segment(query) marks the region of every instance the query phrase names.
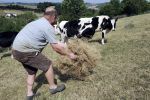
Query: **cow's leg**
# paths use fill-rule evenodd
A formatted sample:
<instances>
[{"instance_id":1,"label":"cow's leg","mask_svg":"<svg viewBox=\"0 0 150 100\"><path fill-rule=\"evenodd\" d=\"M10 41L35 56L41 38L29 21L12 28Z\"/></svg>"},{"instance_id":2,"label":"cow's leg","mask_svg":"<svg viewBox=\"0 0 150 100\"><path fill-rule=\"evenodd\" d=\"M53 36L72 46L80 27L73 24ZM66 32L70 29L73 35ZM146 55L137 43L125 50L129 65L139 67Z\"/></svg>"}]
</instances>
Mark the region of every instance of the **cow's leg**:
<instances>
[{"instance_id":1,"label":"cow's leg","mask_svg":"<svg viewBox=\"0 0 150 100\"><path fill-rule=\"evenodd\" d=\"M64 41L65 45L68 41L68 37L65 36Z\"/></svg>"},{"instance_id":2,"label":"cow's leg","mask_svg":"<svg viewBox=\"0 0 150 100\"><path fill-rule=\"evenodd\" d=\"M61 35L61 42L64 43L65 43L65 37L66 37L62 32Z\"/></svg>"},{"instance_id":3,"label":"cow's leg","mask_svg":"<svg viewBox=\"0 0 150 100\"><path fill-rule=\"evenodd\" d=\"M2 55L0 53L0 61L2 59Z\"/></svg>"},{"instance_id":4,"label":"cow's leg","mask_svg":"<svg viewBox=\"0 0 150 100\"><path fill-rule=\"evenodd\" d=\"M103 46L105 43L105 37L107 36L105 36L107 32L107 30L103 30L102 33L102 38L101 42Z\"/></svg>"},{"instance_id":5,"label":"cow's leg","mask_svg":"<svg viewBox=\"0 0 150 100\"><path fill-rule=\"evenodd\" d=\"M2 54L1 54L3 51L1 47L0 48L0 61L2 58Z\"/></svg>"},{"instance_id":6,"label":"cow's leg","mask_svg":"<svg viewBox=\"0 0 150 100\"><path fill-rule=\"evenodd\" d=\"M74 39L77 39L77 35L74 35Z\"/></svg>"},{"instance_id":7,"label":"cow's leg","mask_svg":"<svg viewBox=\"0 0 150 100\"><path fill-rule=\"evenodd\" d=\"M102 32L102 37L101 44L104 45L105 41L105 34L106 33Z\"/></svg>"}]
</instances>

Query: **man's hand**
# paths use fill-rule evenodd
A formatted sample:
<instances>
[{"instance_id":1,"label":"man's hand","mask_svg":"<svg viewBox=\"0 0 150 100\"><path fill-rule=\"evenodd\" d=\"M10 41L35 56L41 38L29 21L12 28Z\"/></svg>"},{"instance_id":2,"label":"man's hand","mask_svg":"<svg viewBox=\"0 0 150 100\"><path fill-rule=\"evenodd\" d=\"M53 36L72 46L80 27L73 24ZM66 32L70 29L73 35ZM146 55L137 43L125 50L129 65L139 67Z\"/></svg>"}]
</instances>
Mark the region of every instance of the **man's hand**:
<instances>
[{"instance_id":1,"label":"man's hand","mask_svg":"<svg viewBox=\"0 0 150 100\"><path fill-rule=\"evenodd\" d=\"M77 59L77 55L76 55L69 50L66 44L58 42L59 43L53 44L51 44L52 48L58 53L62 55L66 55L68 57L73 60Z\"/></svg>"},{"instance_id":2,"label":"man's hand","mask_svg":"<svg viewBox=\"0 0 150 100\"><path fill-rule=\"evenodd\" d=\"M71 53L68 55L70 59L74 60L77 59L77 55L73 54L75 53Z\"/></svg>"}]
</instances>

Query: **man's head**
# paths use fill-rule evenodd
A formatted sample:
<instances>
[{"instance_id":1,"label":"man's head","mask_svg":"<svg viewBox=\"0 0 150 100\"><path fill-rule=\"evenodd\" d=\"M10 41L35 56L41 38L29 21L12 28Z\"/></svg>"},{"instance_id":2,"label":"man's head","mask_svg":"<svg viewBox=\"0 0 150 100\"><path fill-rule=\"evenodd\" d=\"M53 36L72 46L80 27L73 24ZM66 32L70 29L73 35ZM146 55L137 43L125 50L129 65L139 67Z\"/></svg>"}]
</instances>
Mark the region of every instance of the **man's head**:
<instances>
[{"instance_id":1,"label":"man's head","mask_svg":"<svg viewBox=\"0 0 150 100\"><path fill-rule=\"evenodd\" d=\"M44 16L53 26L57 21L56 18L57 20L57 12L54 6L49 6L51 7L48 7L45 9Z\"/></svg>"}]
</instances>

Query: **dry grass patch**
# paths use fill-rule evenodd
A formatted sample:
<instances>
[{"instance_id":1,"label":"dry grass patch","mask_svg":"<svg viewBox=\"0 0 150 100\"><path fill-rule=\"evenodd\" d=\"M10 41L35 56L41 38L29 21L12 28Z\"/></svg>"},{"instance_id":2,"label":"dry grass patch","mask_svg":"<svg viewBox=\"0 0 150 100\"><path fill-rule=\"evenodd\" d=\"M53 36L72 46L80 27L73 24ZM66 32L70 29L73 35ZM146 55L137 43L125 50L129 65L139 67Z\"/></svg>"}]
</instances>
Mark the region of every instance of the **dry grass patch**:
<instances>
[{"instance_id":1,"label":"dry grass patch","mask_svg":"<svg viewBox=\"0 0 150 100\"><path fill-rule=\"evenodd\" d=\"M70 50L78 56L76 60L71 60L67 57L63 56L59 57L56 63L56 65L58 69L61 73L61 74L72 78L84 80L86 76L90 75L93 71L92 69L96 66L96 60L98 59L96 53L97 55L97 50L93 47L84 41L80 40L71 40L70 42L69 40L68 46Z\"/></svg>"},{"instance_id":2,"label":"dry grass patch","mask_svg":"<svg viewBox=\"0 0 150 100\"><path fill-rule=\"evenodd\" d=\"M141 15L123 18L118 20L117 24L117 28L115 32L110 32L110 34L107 34L108 43L104 45L99 44L98 40L101 38L99 32L96 33L90 42L82 41L76 41L75 52L79 52L81 50L76 48L81 48L88 52L91 60L96 59L95 66L90 69L94 72L90 75L83 78L86 80L82 81L69 79L65 81L63 81L66 86L66 90L62 92L58 93L54 95L50 95L48 89L48 85L43 76L42 79L40 70L37 74L37 78L41 80L35 82L35 89L42 94L34 100L150 100L150 33L150 18L149 20L150 14ZM26 78L25 71L21 64L14 60L9 57L4 57L0 62L0 87L1 85L0 92L0 100L21 100L25 99L26 87L26 82L25 84ZM64 61L66 57L62 55L62 59L60 58L60 55L53 51L48 45L44 50L43 53L56 64L57 60L59 59ZM126 25L131 24L132 21L135 28L125 28ZM57 78L58 84L63 82ZM68 69L66 74L73 72ZM82 48L81 45L82 42L86 44ZM72 60L71 64L75 64L76 62ZM60 68L62 66L53 66L56 68ZM87 55L84 53L80 55ZM73 67L73 65L70 66ZM75 67L76 68L79 66Z\"/></svg>"}]
</instances>

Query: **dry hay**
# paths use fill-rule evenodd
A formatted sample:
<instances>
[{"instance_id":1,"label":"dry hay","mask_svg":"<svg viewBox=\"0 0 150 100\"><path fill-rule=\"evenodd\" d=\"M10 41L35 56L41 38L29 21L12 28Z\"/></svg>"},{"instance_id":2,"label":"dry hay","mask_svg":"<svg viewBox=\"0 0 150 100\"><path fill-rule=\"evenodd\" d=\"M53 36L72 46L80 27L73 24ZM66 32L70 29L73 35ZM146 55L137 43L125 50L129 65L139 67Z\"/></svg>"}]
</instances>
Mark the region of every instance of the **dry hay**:
<instances>
[{"instance_id":1,"label":"dry hay","mask_svg":"<svg viewBox=\"0 0 150 100\"><path fill-rule=\"evenodd\" d=\"M72 78L77 79L84 80L86 76L90 75L93 71L92 69L96 66L97 54L96 52L97 50L89 44L84 41L80 40L76 40L78 39L74 40L70 40L68 44L68 48L74 53L78 56L76 60L70 60L68 57L64 56L60 57L57 61L56 63L57 67L57 68L61 73L63 75L67 77L68 76Z\"/></svg>"}]
</instances>

